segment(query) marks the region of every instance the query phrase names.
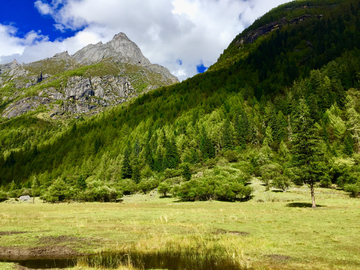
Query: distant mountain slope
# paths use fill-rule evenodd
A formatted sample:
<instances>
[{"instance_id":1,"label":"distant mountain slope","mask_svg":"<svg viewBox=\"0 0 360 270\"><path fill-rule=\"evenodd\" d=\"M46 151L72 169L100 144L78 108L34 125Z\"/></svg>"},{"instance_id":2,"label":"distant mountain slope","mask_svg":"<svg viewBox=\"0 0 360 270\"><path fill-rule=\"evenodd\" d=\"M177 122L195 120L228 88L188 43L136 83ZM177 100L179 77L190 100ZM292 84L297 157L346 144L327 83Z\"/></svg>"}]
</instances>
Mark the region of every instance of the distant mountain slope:
<instances>
[{"instance_id":1,"label":"distant mountain slope","mask_svg":"<svg viewBox=\"0 0 360 270\"><path fill-rule=\"evenodd\" d=\"M99 112L103 107L116 105L142 92L178 82L177 78L172 75L166 68L155 64L151 64L149 60L145 58L137 45L130 40L123 32L114 36L112 40L105 44L99 43L95 45L91 44L80 50L71 56L66 52L56 54L54 57L32 63L19 65L15 60L11 63L0 66L0 94L6 108L2 113L3 117L11 118L31 111L35 111L42 105L42 111L49 111L41 116L59 117L65 113L75 114Z\"/></svg>"}]
</instances>

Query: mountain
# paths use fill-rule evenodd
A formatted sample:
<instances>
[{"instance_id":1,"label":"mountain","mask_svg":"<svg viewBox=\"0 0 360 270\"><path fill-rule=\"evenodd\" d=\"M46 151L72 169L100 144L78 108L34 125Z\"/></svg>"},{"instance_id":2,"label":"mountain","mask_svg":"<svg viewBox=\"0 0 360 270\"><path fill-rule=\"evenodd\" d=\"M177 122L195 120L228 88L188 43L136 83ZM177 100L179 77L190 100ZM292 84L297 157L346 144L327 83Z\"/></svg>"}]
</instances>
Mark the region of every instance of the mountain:
<instances>
[{"instance_id":1,"label":"mountain","mask_svg":"<svg viewBox=\"0 0 360 270\"><path fill-rule=\"evenodd\" d=\"M68 113L72 114L95 113L99 112L102 108L123 103L124 101L136 96L140 93L178 82L177 78L171 74L167 69L159 65L153 64L144 56L138 46L129 39L123 32L114 36L112 40L105 44L100 43L93 45L91 44L81 49L71 56L67 52L59 53L50 58L32 63L20 65L16 60L8 64L0 65L0 79L1 95L3 102L2 107L5 108L2 113L3 117L10 118L25 114L31 111L37 111L40 106L41 117L49 118L60 117Z\"/></svg>"},{"instance_id":2,"label":"mountain","mask_svg":"<svg viewBox=\"0 0 360 270\"><path fill-rule=\"evenodd\" d=\"M179 83L158 88L91 117L72 118L66 122L61 119L50 121L37 115L29 114L2 120L0 134L0 178L4 193L12 196L28 192L33 184L36 192L51 201L55 198L51 192L60 184L64 186L64 197L86 200L110 200L119 195L151 190L157 187L161 190L171 190L172 194L184 200L200 200L215 199L232 201L250 199L251 191L246 186L252 177L259 177L265 185L285 190L291 184L330 187L338 187L360 191L359 173L360 169L360 38L360 2L351 0L316 0L310 1L297 1L282 5L266 14L237 36L209 70ZM91 45L76 57L72 55L62 67L80 65L79 61L86 61L112 55L112 44ZM79 73L92 74L101 64L101 72L110 72L114 63L105 61L93 66L64 72L59 79L48 83L60 86L64 77L67 86L78 83ZM123 54L120 59L137 59L139 69L145 60L139 54ZM76 94L63 90L76 100ZM96 55L94 47L103 48ZM74 75L78 74L69 81L66 76ZM194 179L188 181L190 171ZM86 51L92 52L85 58Z\"/></svg>"}]
</instances>

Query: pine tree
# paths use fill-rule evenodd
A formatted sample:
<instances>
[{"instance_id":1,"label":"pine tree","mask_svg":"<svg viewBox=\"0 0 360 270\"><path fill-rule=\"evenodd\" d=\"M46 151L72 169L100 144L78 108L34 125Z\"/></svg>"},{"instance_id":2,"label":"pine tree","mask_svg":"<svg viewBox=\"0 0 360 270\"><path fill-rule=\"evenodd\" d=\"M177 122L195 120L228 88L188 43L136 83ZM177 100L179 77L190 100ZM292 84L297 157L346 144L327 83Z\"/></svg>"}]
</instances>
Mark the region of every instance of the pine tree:
<instances>
[{"instance_id":1,"label":"pine tree","mask_svg":"<svg viewBox=\"0 0 360 270\"><path fill-rule=\"evenodd\" d=\"M145 146L145 162L149 165L151 169L154 169L154 160L150 146L151 145L147 142Z\"/></svg>"},{"instance_id":2,"label":"pine tree","mask_svg":"<svg viewBox=\"0 0 360 270\"><path fill-rule=\"evenodd\" d=\"M122 162L121 173L121 178L124 179L131 178L132 176L132 168L130 162L130 155L131 151L129 147L130 146L128 146L124 153L124 157Z\"/></svg>"},{"instance_id":3,"label":"pine tree","mask_svg":"<svg viewBox=\"0 0 360 270\"><path fill-rule=\"evenodd\" d=\"M270 125L268 125L265 132L265 138L263 142L264 147L265 145L270 147L273 142L273 133L272 129Z\"/></svg>"},{"instance_id":4,"label":"pine tree","mask_svg":"<svg viewBox=\"0 0 360 270\"><path fill-rule=\"evenodd\" d=\"M226 119L223 128L223 147L225 150L229 150L233 149L233 145L231 135L230 125L230 121L227 117Z\"/></svg>"},{"instance_id":5,"label":"pine tree","mask_svg":"<svg viewBox=\"0 0 360 270\"><path fill-rule=\"evenodd\" d=\"M139 167L136 163L134 166L132 177L132 179L137 185L140 181L141 177Z\"/></svg>"},{"instance_id":6,"label":"pine tree","mask_svg":"<svg viewBox=\"0 0 360 270\"><path fill-rule=\"evenodd\" d=\"M189 181L191 179L192 175L188 164L185 163L185 165L183 165L182 175L186 181Z\"/></svg>"},{"instance_id":7,"label":"pine tree","mask_svg":"<svg viewBox=\"0 0 360 270\"><path fill-rule=\"evenodd\" d=\"M164 168L170 168L175 169L180 162L180 158L177 149L176 144L174 139L170 139L165 141L165 147L166 151L165 153Z\"/></svg>"},{"instance_id":8,"label":"pine tree","mask_svg":"<svg viewBox=\"0 0 360 270\"><path fill-rule=\"evenodd\" d=\"M164 166L163 155L160 149L159 148L156 154L156 158L155 156L154 162L153 169L158 172L161 172L162 171Z\"/></svg>"},{"instance_id":9,"label":"pine tree","mask_svg":"<svg viewBox=\"0 0 360 270\"><path fill-rule=\"evenodd\" d=\"M249 127L249 125L246 113L244 112L242 112L240 118L238 114L235 115L235 129L236 139L241 148L244 149L246 148L246 144Z\"/></svg>"},{"instance_id":10,"label":"pine tree","mask_svg":"<svg viewBox=\"0 0 360 270\"><path fill-rule=\"evenodd\" d=\"M78 178L77 181L76 185L78 185L76 186L82 190L85 190L87 187L86 181L85 177L81 174Z\"/></svg>"},{"instance_id":11,"label":"pine tree","mask_svg":"<svg viewBox=\"0 0 360 270\"><path fill-rule=\"evenodd\" d=\"M293 166L299 170L299 176L303 182L309 185L311 190L312 203L312 207L316 209L314 186L317 181L319 181L324 173L324 157L319 148L319 137L314 129L313 121L310 116L310 111L304 99L301 99L297 111L297 115L295 115L295 124L293 138L294 136L292 149L293 159Z\"/></svg>"},{"instance_id":12,"label":"pine tree","mask_svg":"<svg viewBox=\"0 0 360 270\"><path fill-rule=\"evenodd\" d=\"M344 144L344 149L343 151L346 155L351 156L354 152L353 148L354 144L354 141L350 133L348 131L345 137Z\"/></svg>"},{"instance_id":13,"label":"pine tree","mask_svg":"<svg viewBox=\"0 0 360 270\"><path fill-rule=\"evenodd\" d=\"M133 150L135 157L138 157L141 151L141 146L138 138L137 138L134 144L133 149Z\"/></svg>"},{"instance_id":14,"label":"pine tree","mask_svg":"<svg viewBox=\"0 0 360 270\"><path fill-rule=\"evenodd\" d=\"M204 127L202 127L201 135L200 140L200 151L202 152L202 156L204 160L211 159L215 157L215 150L214 146L212 142L208 137Z\"/></svg>"}]
</instances>

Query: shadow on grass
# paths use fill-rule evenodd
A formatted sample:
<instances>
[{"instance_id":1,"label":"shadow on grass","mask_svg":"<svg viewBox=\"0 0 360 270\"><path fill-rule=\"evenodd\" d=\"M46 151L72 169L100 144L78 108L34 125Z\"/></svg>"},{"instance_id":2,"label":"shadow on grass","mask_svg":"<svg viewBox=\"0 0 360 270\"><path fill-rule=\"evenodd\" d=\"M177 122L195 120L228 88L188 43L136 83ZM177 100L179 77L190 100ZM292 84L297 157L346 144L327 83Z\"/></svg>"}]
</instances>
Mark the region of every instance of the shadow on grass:
<instances>
[{"instance_id":1,"label":"shadow on grass","mask_svg":"<svg viewBox=\"0 0 360 270\"><path fill-rule=\"evenodd\" d=\"M290 203L286 205L287 207L302 208L312 208L312 204L310 203ZM327 207L326 206L317 204L317 206L316 204L317 208L323 207Z\"/></svg>"},{"instance_id":2,"label":"shadow on grass","mask_svg":"<svg viewBox=\"0 0 360 270\"><path fill-rule=\"evenodd\" d=\"M284 193L283 190L272 190L272 192L277 193ZM289 193L289 191L285 192L288 193Z\"/></svg>"}]
</instances>

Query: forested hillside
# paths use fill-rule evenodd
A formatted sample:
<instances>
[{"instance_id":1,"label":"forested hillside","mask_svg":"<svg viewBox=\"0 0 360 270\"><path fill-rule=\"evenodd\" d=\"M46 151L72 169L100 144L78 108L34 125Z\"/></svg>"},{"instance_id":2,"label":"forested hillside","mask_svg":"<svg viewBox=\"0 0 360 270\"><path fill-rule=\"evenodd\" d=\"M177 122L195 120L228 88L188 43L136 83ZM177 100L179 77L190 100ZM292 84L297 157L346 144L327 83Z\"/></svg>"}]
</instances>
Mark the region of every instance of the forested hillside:
<instances>
[{"instance_id":1,"label":"forested hillside","mask_svg":"<svg viewBox=\"0 0 360 270\"><path fill-rule=\"evenodd\" d=\"M157 187L160 192L172 194L186 200L247 200L251 195L251 189L246 185L252 176L259 177L268 187L273 186L285 191L292 184L328 187L337 186L350 191L352 196L357 196L360 190L360 94L359 90L360 78L360 1L351 0L341 1L297 1L280 6L262 17L237 37L208 71L175 85L159 88L95 116L74 119L69 122L45 121L26 114L9 120L4 119L0 125L0 177L1 183L0 197L17 196L23 194L42 195L48 202L72 198L87 200L112 200L123 194L130 194L139 191L147 192Z\"/></svg>"}]
</instances>

